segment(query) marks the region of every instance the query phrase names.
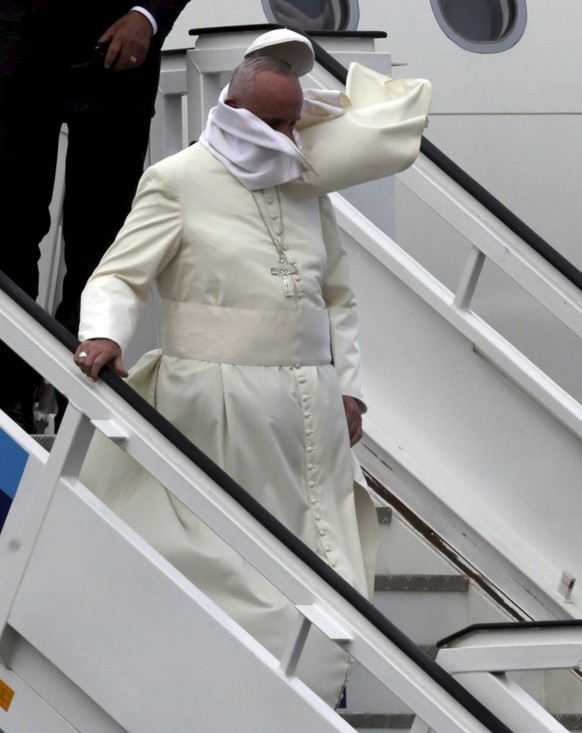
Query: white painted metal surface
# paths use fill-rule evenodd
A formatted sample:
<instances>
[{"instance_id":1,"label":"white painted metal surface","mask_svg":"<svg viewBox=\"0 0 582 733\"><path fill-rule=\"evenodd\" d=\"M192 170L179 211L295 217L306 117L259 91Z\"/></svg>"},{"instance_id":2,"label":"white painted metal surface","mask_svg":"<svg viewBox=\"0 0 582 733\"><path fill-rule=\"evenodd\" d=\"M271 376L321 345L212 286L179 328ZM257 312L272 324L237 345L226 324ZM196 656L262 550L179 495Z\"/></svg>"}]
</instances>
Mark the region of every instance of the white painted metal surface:
<instances>
[{"instance_id":1,"label":"white painted metal surface","mask_svg":"<svg viewBox=\"0 0 582 733\"><path fill-rule=\"evenodd\" d=\"M554 383L491 327L470 311L457 308L452 292L337 195L333 196L336 209L348 245L361 316L362 351L365 356L365 386L370 409L365 419L366 434L422 483L435 498L449 508L451 528L458 519L472 528L473 535L487 542L493 555L501 553L514 568L513 577L524 576L535 586L533 604L542 603L550 617L578 616L582 611L580 591L575 586L567 602L558 592L563 570L579 578L581 550L573 505L577 500L582 457L580 442L582 409L579 403ZM522 277L533 278L531 264L513 256L508 243L507 261L522 268ZM556 290L557 284L541 275L536 286ZM522 597L527 609L531 588ZM566 283L561 290L565 301L569 289Z\"/></svg>"},{"instance_id":2,"label":"white painted metal surface","mask_svg":"<svg viewBox=\"0 0 582 733\"><path fill-rule=\"evenodd\" d=\"M0 717L5 733L32 733L36 731L45 731L49 733L78 733L78 729L74 727L58 712L36 691L16 674L0 665L0 676L3 695L7 695L0 710ZM4 709L7 705L11 715L17 726L13 726Z\"/></svg>"},{"instance_id":3,"label":"white painted metal surface","mask_svg":"<svg viewBox=\"0 0 582 733\"><path fill-rule=\"evenodd\" d=\"M58 486L8 617L8 625L67 676L124 730L157 733L162 729L184 731L196 725L201 730L213 730L225 727L250 732L258 726L280 730L338 731L351 729L301 683L278 673L278 662L216 607L104 510L83 487ZM18 659L8 655L6 660L18 674ZM294 713L281 722L280 710L292 708Z\"/></svg>"},{"instance_id":4,"label":"white painted metal surface","mask_svg":"<svg viewBox=\"0 0 582 733\"><path fill-rule=\"evenodd\" d=\"M463 636L454 640L439 650L436 660L467 688L487 703L492 710L517 733L563 733L567 730L524 690L508 673L523 670L533 670L580 669L582 662L582 628L573 626L559 627L518 627L512 628L494 628L469 631ZM413 729L413 733L418 733L427 728L418 722ZM523 709L519 715L515 712L521 705Z\"/></svg>"}]
</instances>

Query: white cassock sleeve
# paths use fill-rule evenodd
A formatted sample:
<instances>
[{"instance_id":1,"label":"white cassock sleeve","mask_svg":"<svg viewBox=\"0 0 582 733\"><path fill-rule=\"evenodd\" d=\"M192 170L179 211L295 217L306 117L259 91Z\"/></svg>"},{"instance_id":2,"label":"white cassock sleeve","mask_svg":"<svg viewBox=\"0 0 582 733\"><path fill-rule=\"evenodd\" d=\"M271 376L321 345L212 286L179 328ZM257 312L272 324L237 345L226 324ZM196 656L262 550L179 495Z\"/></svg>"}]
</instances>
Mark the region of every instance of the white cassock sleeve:
<instances>
[{"instance_id":1,"label":"white cassock sleeve","mask_svg":"<svg viewBox=\"0 0 582 733\"><path fill-rule=\"evenodd\" d=\"M349 283L349 272L347 256L341 242L341 237L331 202L326 195L320 198L320 207L323 236L327 253L327 270L322 290L330 318L332 358L339 378L342 394L358 399L365 412L366 408L361 384L360 365L360 350L358 342L358 321L355 297Z\"/></svg>"},{"instance_id":2,"label":"white cassock sleeve","mask_svg":"<svg viewBox=\"0 0 582 733\"><path fill-rule=\"evenodd\" d=\"M81 300L81 319L79 337L82 341L93 338L108 338L118 343L123 352L127 347L156 276L163 269L176 253L180 245L182 234L182 219L179 201L171 186L157 166L147 170L142 177L133 204L132 209L114 242L107 251L85 287Z\"/></svg>"}]
</instances>

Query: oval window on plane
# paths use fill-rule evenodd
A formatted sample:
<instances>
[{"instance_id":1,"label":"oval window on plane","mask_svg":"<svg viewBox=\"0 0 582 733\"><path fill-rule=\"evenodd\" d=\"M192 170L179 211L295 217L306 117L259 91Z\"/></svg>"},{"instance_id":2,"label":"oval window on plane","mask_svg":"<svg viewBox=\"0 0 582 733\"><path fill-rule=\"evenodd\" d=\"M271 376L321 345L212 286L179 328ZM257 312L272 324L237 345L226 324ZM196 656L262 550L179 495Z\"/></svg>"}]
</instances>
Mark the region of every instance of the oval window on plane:
<instances>
[{"instance_id":1,"label":"oval window on plane","mask_svg":"<svg viewBox=\"0 0 582 733\"><path fill-rule=\"evenodd\" d=\"M516 44L524 32L526 23L526 0L430 0L433 11L439 24L448 37L464 49L478 53L496 53L504 51Z\"/></svg>"},{"instance_id":2,"label":"oval window on plane","mask_svg":"<svg viewBox=\"0 0 582 733\"><path fill-rule=\"evenodd\" d=\"M263 8L269 21L286 27L295 28L308 32L356 30L359 14L356 0L263 0Z\"/></svg>"}]
</instances>

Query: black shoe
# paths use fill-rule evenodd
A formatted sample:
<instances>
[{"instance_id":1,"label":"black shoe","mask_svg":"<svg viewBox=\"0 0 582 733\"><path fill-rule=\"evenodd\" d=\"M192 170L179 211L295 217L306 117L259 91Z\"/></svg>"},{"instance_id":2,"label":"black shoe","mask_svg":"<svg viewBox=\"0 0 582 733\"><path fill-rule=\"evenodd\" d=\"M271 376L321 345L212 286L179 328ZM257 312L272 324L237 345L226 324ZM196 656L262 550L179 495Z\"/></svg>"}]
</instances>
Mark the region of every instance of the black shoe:
<instances>
[{"instance_id":1,"label":"black shoe","mask_svg":"<svg viewBox=\"0 0 582 733\"><path fill-rule=\"evenodd\" d=\"M30 434L34 434L34 423L32 405L25 407L22 402L16 401L8 406L3 408L5 413L26 432Z\"/></svg>"}]
</instances>

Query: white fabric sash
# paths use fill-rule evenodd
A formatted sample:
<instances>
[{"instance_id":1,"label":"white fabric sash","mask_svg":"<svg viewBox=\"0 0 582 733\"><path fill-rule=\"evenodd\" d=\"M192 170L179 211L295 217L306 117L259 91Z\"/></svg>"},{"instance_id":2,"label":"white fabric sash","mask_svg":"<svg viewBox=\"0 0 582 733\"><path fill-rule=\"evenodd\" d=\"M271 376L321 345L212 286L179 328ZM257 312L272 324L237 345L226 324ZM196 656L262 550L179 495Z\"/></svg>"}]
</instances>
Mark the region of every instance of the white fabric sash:
<instances>
[{"instance_id":1,"label":"white fabric sash","mask_svg":"<svg viewBox=\"0 0 582 733\"><path fill-rule=\"evenodd\" d=\"M272 310L229 308L164 300L162 302L161 348L164 355L209 362L264 366L322 365L331 363L330 328L328 310Z\"/></svg>"}]
</instances>

